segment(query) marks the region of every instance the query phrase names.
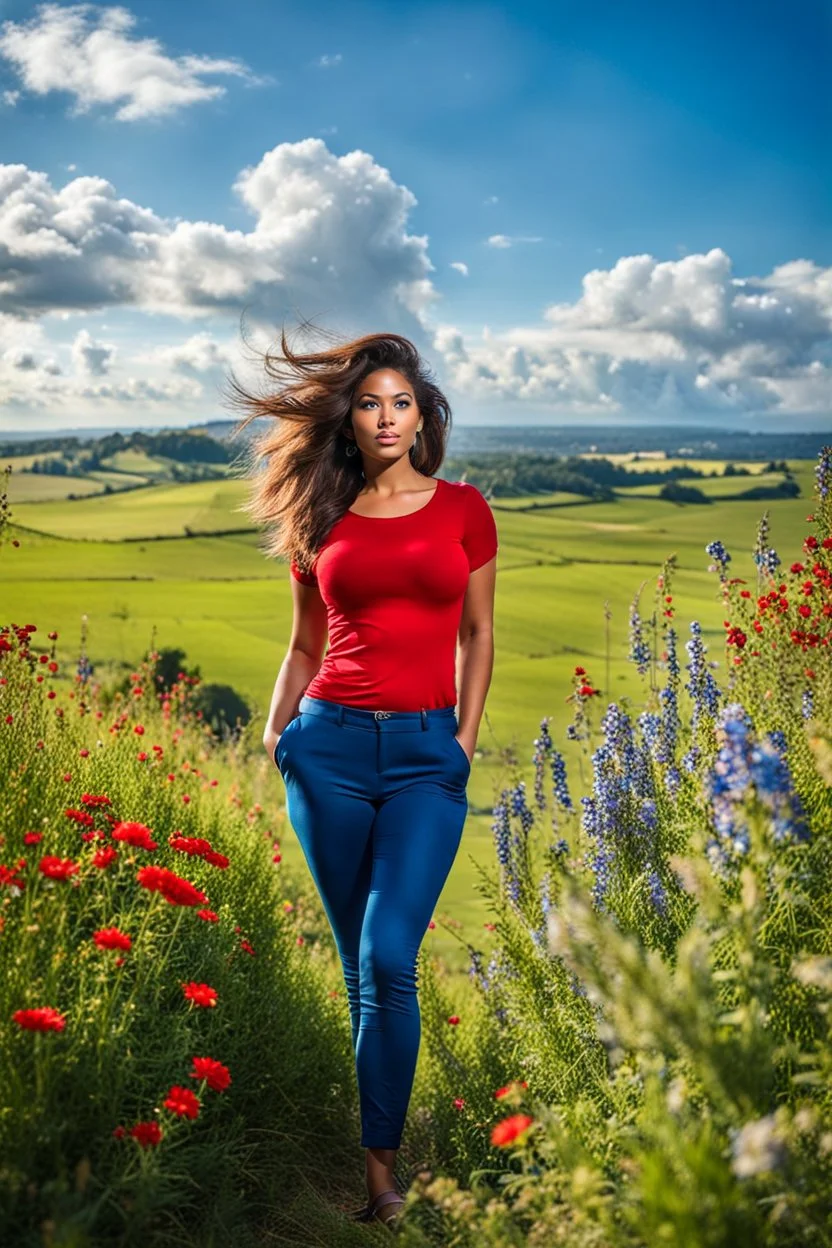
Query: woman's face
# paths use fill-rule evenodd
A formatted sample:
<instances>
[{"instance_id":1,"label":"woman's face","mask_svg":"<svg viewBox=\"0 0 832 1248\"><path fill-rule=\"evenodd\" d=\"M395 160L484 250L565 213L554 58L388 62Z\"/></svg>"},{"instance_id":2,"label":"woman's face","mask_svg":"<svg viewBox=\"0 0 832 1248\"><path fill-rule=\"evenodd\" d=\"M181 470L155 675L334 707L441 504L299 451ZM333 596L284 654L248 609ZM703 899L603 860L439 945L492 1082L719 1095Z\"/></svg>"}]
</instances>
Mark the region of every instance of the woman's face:
<instances>
[{"instance_id":1,"label":"woman's face","mask_svg":"<svg viewBox=\"0 0 832 1248\"><path fill-rule=\"evenodd\" d=\"M407 455L415 440L420 417L412 387L405 377L391 369L380 369L366 376L357 388L351 407L351 416L356 445L364 456L387 462ZM379 439L379 434L398 435L386 441Z\"/></svg>"}]
</instances>

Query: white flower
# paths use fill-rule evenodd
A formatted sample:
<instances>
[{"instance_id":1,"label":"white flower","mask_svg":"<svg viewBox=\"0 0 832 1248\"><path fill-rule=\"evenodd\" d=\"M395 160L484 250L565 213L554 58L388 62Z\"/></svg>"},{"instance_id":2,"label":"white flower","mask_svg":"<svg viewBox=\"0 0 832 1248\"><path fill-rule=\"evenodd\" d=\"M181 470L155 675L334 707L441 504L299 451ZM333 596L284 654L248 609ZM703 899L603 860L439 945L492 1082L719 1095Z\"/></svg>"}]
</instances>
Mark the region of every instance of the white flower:
<instances>
[{"instance_id":1,"label":"white flower","mask_svg":"<svg viewBox=\"0 0 832 1248\"><path fill-rule=\"evenodd\" d=\"M778 1133L778 1125L774 1115L769 1115L758 1120L747 1123L735 1134L732 1144L733 1159L731 1166L733 1173L740 1178L747 1178L776 1169L784 1161L785 1151L784 1144Z\"/></svg>"}]
</instances>

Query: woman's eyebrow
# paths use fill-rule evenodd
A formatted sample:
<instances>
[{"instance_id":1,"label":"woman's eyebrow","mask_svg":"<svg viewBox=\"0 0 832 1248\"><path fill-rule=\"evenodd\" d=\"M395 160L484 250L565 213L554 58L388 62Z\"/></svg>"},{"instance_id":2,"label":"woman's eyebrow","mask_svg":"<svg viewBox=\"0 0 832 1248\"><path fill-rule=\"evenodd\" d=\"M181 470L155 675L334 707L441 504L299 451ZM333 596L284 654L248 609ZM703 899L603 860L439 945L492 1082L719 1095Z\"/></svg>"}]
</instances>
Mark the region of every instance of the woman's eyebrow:
<instances>
[{"instance_id":1,"label":"woman's eyebrow","mask_svg":"<svg viewBox=\"0 0 832 1248\"><path fill-rule=\"evenodd\" d=\"M364 392L358 397L365 397L382 398L383 396L369 392ZM391 397L393 398L404 397L411 397L409 392L399 392Z\"/></svg>"}]
</instances>

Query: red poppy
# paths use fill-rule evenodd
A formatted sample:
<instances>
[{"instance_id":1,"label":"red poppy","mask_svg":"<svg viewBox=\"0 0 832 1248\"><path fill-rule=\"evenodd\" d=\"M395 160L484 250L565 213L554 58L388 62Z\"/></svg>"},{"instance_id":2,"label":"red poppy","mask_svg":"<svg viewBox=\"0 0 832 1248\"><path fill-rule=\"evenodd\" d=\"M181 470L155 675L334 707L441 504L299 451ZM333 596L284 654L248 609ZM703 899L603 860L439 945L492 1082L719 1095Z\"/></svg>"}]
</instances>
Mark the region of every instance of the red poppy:
<instances>
[{"instance_id":1,"label":"red poppy","mask_svg":"<svg viewBox=\"0 0 832 1248\"><path fill-rule=\"evenodd\" d=\"M66 1025L66 1021L60 1011L50 1006L22 1009L15 1011L12 1017L23 1029L38 1031L63 1031Z\"/></svg>"},{"instance_id":2,"label":"red poppy","mask_svg":"<svg viewBox=\"0 0 832 1248\"><path fill-rule=\"evenodd\" d=\"M506 1146L521 1137L535 1120L527 1114L519 1113L510 1116L495 1124L491 1133L491 1144L499 1146Z\"/></svg>"},{"instance_id":3,"label":"red poppy","mask_svg":"<svg viewBox=\"0 0 832 1248\"><path fill-rule=\"evenodd\" d=\"M113 827L111 833L113 839L126 842L133 846L151 851L158 848L158 843L152 839L152 830L142 823L133 821L119 821Z\"/></svg>"},{"instance_id":4,"label":"red poppy","mask_svg":"<svg viewBox=\"0 0 832 1248\"><path fill-rule=\"evenodd\" d=\"M191 981L182 985L185 998L202 1007L215 1007L218 999L218 994L216 990L207 984Z\"/></svg>"},{"instance_id":5,"label":"red poppy","mask_svg":"<svg viewBox=\"0 0 832 1248\"><path fill-rule=\"evenodd\" d=\"M170 1110L178 1116L194 1119L198 1116L200 1105L198 1098L191 1089L180 1085L173 1085L170 1089L168 1095L163 1102L164 1107Z\"/></svg>"},{"instance_id":6,"label":"red poppy","mask_svg":"<svg viewBox=\"0 0 832 1248\"><path fill-rule=\"evenodd\" d=\"M216 1060L209 1057L194 1057L190 1077L199 1080L204 1079L211 1090L218 1092L226 1090L232 1081L228 1067Z\"/></svg>"},{"instance_id":7,"label":"red poppy","mask_svg":"<svg viewBox=\"0 0 832 1248\"><path fill-rule=\"evenodd\" d=\"M154 1119L150 1121L137 1123L134 1127L131 1128L129 1134L138 1141L141 1147L146 1148L158 1145L163 1137L163 1133L161 1127Z\"/></svg>"},{"instance_id":8,"label":"red poppy","mask_svg":"<svg viewBox=\"0 0 832 1248\"><path fill-rule=\"evenodd\" d=\"M62 859L54 855L45 855L39 863L39 869L45 877L57 880L66 880L80 870L80 864L74 862L70 859Z\"/></svg>"},{"instance_id":9,"label":"red poppy","mask_svg":"<svg viewBox=\"0 0 832 1248\"><path fill-rule=\"evenodd\" d=\"M132 946L132 941L129 935L120 931L117 927L98 929L93 935L93 939L98 947L108 949L118 949L129 950Z\"/></svg>"}]
</instances>

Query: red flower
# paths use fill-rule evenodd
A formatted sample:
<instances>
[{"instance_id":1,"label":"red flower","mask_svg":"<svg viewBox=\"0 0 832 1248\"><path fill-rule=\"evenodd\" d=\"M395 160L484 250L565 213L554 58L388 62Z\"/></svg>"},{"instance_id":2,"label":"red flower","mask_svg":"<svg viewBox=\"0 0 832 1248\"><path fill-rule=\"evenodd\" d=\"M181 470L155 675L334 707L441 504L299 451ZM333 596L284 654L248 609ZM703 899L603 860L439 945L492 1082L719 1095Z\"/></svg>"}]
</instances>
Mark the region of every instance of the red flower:
<instances>
[{"instance_id":1,"label":"red flower","mask_svg":"<svg viewBox=\"0 0 832 1248\"><path fill-rule=\"evenodd\" d=\"M211 864L224 869L229 866L229 859L213 849L209 841L203 838L195 837L190 837L174 834L169 839L169 844L176 850L192 856L198 856Z\"/></svg>"},{"instance_id":2,"label":"red flower","mask_svg":"<svg viewBox=\"0 0 832 1248\"><path fill-rule=\"evenodd\" d=\"M725 639L728 645L734 645L741 649L745 646L747 639L746 635L738 626L730 627Z\"/></svg>"},{"instance_id":3,"label":"red flower","mask_svg":"<svg viewBox=\"0 0 832 1248\"><path fill-rule=\"evenodd\" d=\"M117 927L98 929L92 936L97 946L107 949L120 949L129 950L132 946L132 941L129 935L120 931Z\"/></svg>"},{"instance_id":4,"label":"red flower","mask_svg":"<svg viewBox=\"0 0 832 1248\"><path fill-rule=\"evenodd\" d=\"M22 1009L13 1012L12 1019L24 1029L38 1031L63 1031L66 1025L66 1021L60 1011L50 1006Z\"/></svg>"},{"instance_id":5,"label":"red flower","mask_svg":"<svg viewBox=\"0 0 832 1248\"><path fill-rule=\"evenodd\" d=\"M245 939L240 942L240 948L251 956L255 956L255 951L251 944ZM303 943L303 937L298 937L298 943Z\"/></svg>"},{"instance_id":6,"label":"red flower","mask_svg":"<svg viewBox=\"0 0 832 1248\"><path fill-rule=\"evenodd\" d=\"M499 1099L520 1087L527 1089L529 1084L525 1081L513 1081L512 1083L496 1090L494 1094L496 1099Z\"/></svg>"},{"instance_id":7,"label":"red flower","mask_svg":"<svg viewBox=\"0 0 832 1248\"><path fill-rule=\"evenodd\" d=\"M585 675L586 671L585 667L579 666L574 667L574 675Z\"/></svg>"},{"instance_id":8,"label":"red flower","mask_svg":"<svg viewBox=\"0 0 832 1248\"><path fill-rule=\"evenodd\" d=\"M166 868L155 866L148 866L140 869L137 878L137 883L151 891L159 891L170 904L185 905L196 905L208 901L207 896L188 881Z\"/></svg>"},{"instance_id":9,"label":"red flower","mask_svg":"<svg viewBox=\"0 0 832 1248\"><path fill-rule=\"evenodd\" d=\"M197 911L197 917L209 922L219 922L219 915L215 912L207 908Z\"/></svg>"},{"instance_id":10,"label":"red flower","mask_svg":"<svg viewBox=\"0 0 832 1248\"><path fill-rule=\"evenodd\" d=\"M499 1146L505 1146L512 1143L521 1136L535 1120L527 1114L519 1113L510 1116L494 1125L491 1134L491 1144Z\"/></svg>"},{"instance_id":11,"label":"red flower","mask_svg":"<svg viewBox=\"0 0 832 1248\"><path fill-rule=\"evenodd\" d=\"M81 801L82 805L100 806L105 805L112 805L111 800L108 796L104 795L82 794Z\"/></svg>"},{"instance_id":12,"label":"red flower","mask_svg":"<svg viewBox=\"0 0 832 1248\"><path fill-rule=\"evenodd\" d=\"M464 1098L458 1097L453 1100L454 1109L455 1107L458 1111L464 1108L465 1102Z\"/></svg>"},{"instance_id":13,"label":"red flower","mask_svg":"<svg viewBox=\"0 0 832 1248\"><path fill-rule=\"evenodd\" d=\"M107 847L97 850L92 859L93 866L100 869L106 868L119 857L118 852L112 845Z\"/></svg>"},{"instance_id":14,"label":"red flower","mask_svg":"<svg viewBox=\"0 0 832 1248\"><path fill-rule=\"evenodd\" d=\"M228 1067L216 1060L208 1057L194 1057L190 1077L199 1080L204 1079L211 1090L218 1092L226 1090L232 1081Z\"/></svg>"},{"instance_id":15,"label":"red flower","mask_svg":"<svg viewBox=\"0 0 832 1248\"><path fill-rule=\"evenodd\" d=\"M458 1025L460 1021L459 1016L454 1014L450 1016L447 1020L448 1024L453 1025Z\"/></svg>"},{"instance_id":16,"label":"red flower","mask_svg":"<svg viewBox=\"0 0 832 1248\"><path fill-rule=\"evenodd\" d=\"M65 816L86 827L94 827L94 817L88 812L69 808L64 811Z\"/></svg>"},{"instance_id":17,"label":"red flower","mask_svg":"<svg viewBox=\"0 0 832 1248\"><path fill-rule=\"evenodd\" d=\"M115 824L111 832L113 839L126 842L134 846L148 850L154 850L158 847L158 843L152 840L152 830L140 822L120 821Z\"/></svg>"},{"instance_id":18,"label":"red flower","mask_svg":"<svg viewBox=\"0 0 832 1248\"><path fill-rule=\"evenodd\" d=\"M20 859L15 866L6 866L0 863L0 886L16 887L21 890L25 890L25 880L19 874L22 865L25 865L26 859Z\"/></svg>"},{"instance_id":19,"label":"red flower","mask_svg":"<svg viewBox=\"0 0 832 1248\"><path fill-rule=\"evenodd\" d=\"M185 998L194 1002L194 1004L204 1007L215 1007L218 999L218 992L207 984L191 981L182 985Z\"/></svg>"},{"instance_id":20,"label":"red flower","mask_svg":"<svg viewBox=\"0 0 832 1248\"><path fill-rule=\"evenodd\" d=\"M164 1107L170 1110L178 1116L194 1119L199 1115L200 1102L192 1090L180 1085L173 1085L163 1103Z\"/></svg>"},{"instance_id":21,"label":"red flower","mask_svg":"<svg viewBox=\"0 0 832 1248\"><path fill-rule=\"evenodd\" d=\"M129 1134L138 1141L141 1147L145 1148L158 1145L163 1137L163 1133L161 1127L154 1119L150 1121L137 1123L134 1127L131 1128Z\"/></svg>"},{"instance_id":22,"label":"red flower","mask_svg":"<svg viewBox=\"0 0 832 1248\"><path fill-rule=\"evenodd\" d=\"M25 845L38 844L43 838L43 833L35 831L29 831L24 834L23 840Z\"/></svg>"},{"instance_id":23,"label":"red flower","mask_svg":"<svg viewBox=\"0 0 832 1248\"><path fill-rule=\"evenodd\" d=\"M74 862L70 859L62 859L53 855L47 855L42 858L39 864L39 869L45 877L57 880L65 880L80 870L80 864Z\"/></svg>"}]
</instances>

